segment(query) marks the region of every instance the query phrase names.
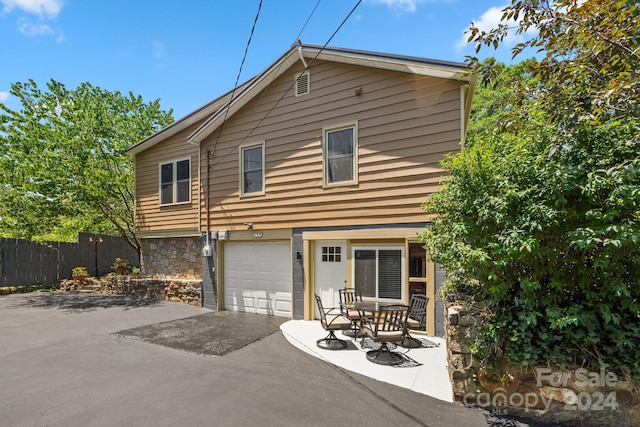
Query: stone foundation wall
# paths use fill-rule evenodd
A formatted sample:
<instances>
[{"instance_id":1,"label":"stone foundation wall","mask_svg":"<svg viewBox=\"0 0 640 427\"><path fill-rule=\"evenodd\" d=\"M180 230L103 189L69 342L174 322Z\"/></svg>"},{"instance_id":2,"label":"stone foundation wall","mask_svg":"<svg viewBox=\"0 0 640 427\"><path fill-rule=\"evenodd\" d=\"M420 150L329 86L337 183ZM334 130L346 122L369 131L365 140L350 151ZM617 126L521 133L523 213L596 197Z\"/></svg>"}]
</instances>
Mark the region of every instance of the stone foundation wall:
<instances>
[{"instance_id":1,"label":"stone foundation wall","mask_svg":"<svg viewBox=\"0 0 640 427\"><path fill-rule=\"evenodd\" d=\"M201 298L202 280L174 279L136 278L124 276L114 276L108 277L106 283L102 283L100 292L112 294L126 295L149 299L162 300L185 303L191 305L198 306L202 305Z\"/></svg>"},{"instance_id":2,"label":"stone foundation wall","mask_svg":"<svg viewBox=\"0 0 640 427\"><path fill-rule=\"evenodd\" d=\"M141 262L141 268L143 275L160 279L172 279L176 278L187 279L202 279L201 250L201 241L200 237L187 237L185 238L168 238L142 239Z\"/></svg>"},{"instance_id":3,"label":"stone foundation wall","mask_svg":"<svg viewBox=\"0 0 640 427\"><path fill-rule=\"evenodd\" d=\"M599 372L591 372L578 366L568 369L541 367L522 367L518 369L506 369L502 372L491 375L481 368L479 363L470 352L470 346L476 338L481 319L471 314L461 302L445 300L445 336L447 343L449 372L455 400L469 406L479 407L500 414L510 414L546 422L559 422L587 427L594 426L640 426L640 384L620 374L603 370Z\"/></svg>"}]
</instances>

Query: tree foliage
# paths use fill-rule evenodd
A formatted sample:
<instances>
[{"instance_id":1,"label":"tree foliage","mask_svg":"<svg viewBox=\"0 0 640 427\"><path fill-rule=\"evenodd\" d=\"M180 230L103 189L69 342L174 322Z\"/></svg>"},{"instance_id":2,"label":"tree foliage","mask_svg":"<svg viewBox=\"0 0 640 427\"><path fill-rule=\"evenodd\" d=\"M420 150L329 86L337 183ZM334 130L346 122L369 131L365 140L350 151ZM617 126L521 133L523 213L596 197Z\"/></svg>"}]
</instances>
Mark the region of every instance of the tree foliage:
<instances>
[{"instance_id":1,"label":"tree foliage","mask_svg":"<svg viewBox=\"0 0 640 427\"><path fill-rule=\"evenodd\" d=\"M523 123L527 123L536 110L521 108L514 108L514 87L526 88L529 93L539 90L540 84L529 70L535 62L532 58L513 65L508 66L503 63L496 62L494 58L489 58L477 65L482 68L491 70L491 78L487 75L483 76L475 91L471 115L466 134L467 138L466 143L470 144L477 139L481 138L481 134L496 132L507 128L516 129ZM531 96L516 101L521 106L531 102Z\"/></svg>"},{"instance_id":2,"label":"tree foliage","mask_svg":"<svg viewBox=\"0 0 640 427\"><path fill-rule=\"evenodd\" d=\"M605 367L640 376L640 251L640 112L638 108L638 35L640 31L635 2L605 1L514 1L504 12L503 21L517 17L519 33L534 27L538 34L514 48L517 56L526 45L542 49L545 58L505 69L493 61L474 62L482 70L484 82L509 81L515 96L504 96L504 89L488 93L484 102L499 114L484 116L480 107L472 117L485 120L471 135L463 151L446 159L443 166L451 173L441 190L424 204L425 210L438 216L421 236L433 260L441 264L449 274L448 290L467 294L487 314L474 350L488 364L502 358L512 364L565 366L573 363L596 368ZM471 39L481 46L500 44L508 24L501 24L497 29L484 33L471 26Z\"/></svg>"},{"instance_id":3,"label":"tree foliage","mask_svg":"<svg viewBox=\"0 0 640 427\"><path fill-rule=\"evenodd\" d=\"M53 79L46 83L46 90L41 90L33 80L26 83L14 83L10 93L21 101L21 109L17 112L0 103L0 185L3 190L0 194L0 233L5 236L29 239L56 238L70 241L81 231L118 233L139 251L139 243L135 237L133 222L133 161L124 151L131 145L172 122L172 113L161 110L158 100L145 104L141 97L112 92L84 83L72 91Z\"/></svg>"},{"instance_id":4,"label":"tree foliage","mask_svg":"<svg viewBox=\"0 0 640 427\"><path fill-rule=\"evenodd\" d=\"M640 114L640 70L637 66L640 61L640 18L637 2L630 0L553 0L512 0L512 4L504 9L501 24L489 31L483 31L471 24L469 42L475 43L477 52L484 46L496 47L511 33L521 36L535 32L534 36L516 45L512 50L514 58L528 48L536 50L544 55L540 61L530 62L529 71L541 81L550 83L543 90L534 92L526 85L515 85L512 100L515 104L534 95L555 121L568 124L583 120L592 120L600 121L623 116ZM489 81L494 74L493 61L486 61L479 69ZM479 66L477 58L468 58L473 66Z\"/></svg>"}]
</instances>

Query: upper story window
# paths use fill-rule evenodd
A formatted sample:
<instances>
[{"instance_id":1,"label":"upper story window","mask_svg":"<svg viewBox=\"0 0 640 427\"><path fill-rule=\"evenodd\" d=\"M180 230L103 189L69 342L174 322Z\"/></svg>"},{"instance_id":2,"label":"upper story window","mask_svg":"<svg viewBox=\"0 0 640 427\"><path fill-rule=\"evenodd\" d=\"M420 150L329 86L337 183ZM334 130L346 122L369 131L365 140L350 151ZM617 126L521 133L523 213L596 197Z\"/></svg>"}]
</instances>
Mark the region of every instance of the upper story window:
<instances>
[{"instance_id":1,"label":"upper story window","mask_svg":"<svg viewBox=\"0 0 640 427\"><path fill-rule=\"evenodd\" d=\"M190 202L191 193L190 172L190 159L182 159L160 164L160 205L166 205Z\"/></svg>"},{"instance_id":2,"label":"upper story window","mask_svg":"<svg viewBox=\"0 0 640 427\"><path fill-rule=\"evenodd\" d=\"M354 123L341 126L324 129L323 163L324 171L324 185L345 184L351 184L357 182L357 125Z\"/></svg>"},{"instance_id":3,"label":"upper story window","mask_svg":"<svg viewBox=\"0 0 640 427\"><path fill-rule=\"evenodd\" d=\"M310 74L308 70L304 72L296 75L295 78L295 85L294 94L296 97L310 93Z\"/></svg>"},{"instance_id":4,"label":"upper story window","mask_svg":"<svg viewBox=\"0 0 640 427\"><path fill-rule=\"evenodd\" d=\"M264 178L265 174L264 163L264 141L263 143L248 145L240 148L241 178L241 195L264 194Z\"/></svg>"}]
</instances>

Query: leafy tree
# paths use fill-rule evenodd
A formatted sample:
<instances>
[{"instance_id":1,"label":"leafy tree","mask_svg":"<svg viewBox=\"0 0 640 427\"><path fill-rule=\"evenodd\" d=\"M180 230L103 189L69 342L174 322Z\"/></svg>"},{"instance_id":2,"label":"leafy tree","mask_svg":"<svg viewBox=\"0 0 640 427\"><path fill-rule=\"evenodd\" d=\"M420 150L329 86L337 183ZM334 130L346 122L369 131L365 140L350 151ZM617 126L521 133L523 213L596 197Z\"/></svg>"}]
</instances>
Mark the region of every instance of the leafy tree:
<instances>
[{"instance_id":1,"label":"leafy tree","mask_svg":"<svg viewBox=\"0 0 640 427\"><path fill-rule=\"evenodd\" d=\"M541 104L554 120L566 124L586 119L605 120L617 117L640 114L640 71L637 66L640 61L640 20L637 2L632 0L553 0L512 0L512 4L503 10L502 22L490 31L483 31L471 24L469 42L475 43L477 52L484 46L497 47L510 32L523 36L534 30L535 36L516 45L512 50L514 59L529 47L545 55L540 61L530 63L529 71L541 81L546 82L545 90L534 93ZM471 65L478 67L488 80L494 73L492 69L494 62L490 61L480 65L477 58L469 57ZM531 94L525 92L530 89L525 86L516 87L512 101L526 100Z\"/></svg>"},{"instance_id":2,"label":"leafy tree","mask_svg":"<svg viewBox=\"0 0 640 427\"><path fill-rule=\"evenodd\" d=\"M521 87L523 92L533 93L541 85L529 71L535 61L530 59L508 66L503 63L496 62L494 58L489 58L478 65L484 69L491 70L491 77L487 74L483 75L475 92L471 114L467 132L466 144L471 144L475 139L480 138L482 134L490 134L496 131L519 126L522 121L520 115L524 115L525 122L533 114L533 110L521 108L513 109L514 98L513 100L514 88ZM520 105L530 101L532 97L528 96L516 102Z\"/></svg>"},{"instance_id":3,"label":"leafy tree","mask_svg":"<svg viewBox=\"0 0 640 427\"><path fill-rule=\"evenodd\" d=\"M0 233L5 236L33 239L56 238L71 240L81 231L116 233L125 238L130 245L139 251L140 245L135 236L133 220L133 161L124 151L133 143L139 141L172 122L172 111L164 112L157 101L145 104L141 97L103 90L85 82L74 90L69 90L62 84L54 80L48 81L46 91L41 90L33 80L26 83L14 83L10 93L21 101L21 110L15 111L0 103L0 185L3 190L0 194Z\"/></svg>"},{"instance_id":4,"label":"leafy tree","mask_svg":"<svg viewBox=\"0 0 640 427\"><path fill-rule=\"evenodd\" d=\"M535 28L538 33L513 49L516 57L526 45L542 49L545 58L527 63L520 79L510 85L515 95L504 97L503 109L495 108L505 126L494 132L485 131L472 133L465 149L443 162L450 175L440 191L424 204L425 211L437 214L432 226L425 229L422 238L433 259L449 271L448 291L465 293L486 315L475 350L488 364L503 358L511 364L538 365L575 363L595 368L605 367L640 376L640 251L640 112L638 108L638 37L640 26L635 2L615 1L558 1L515 0L504 11L503 21L517 17L516 31L524 35L526 29ZM481 46L500 44L507 28L506 23L484 34L472 26L470 38ZM504 74L493 61L473 62L482 71L484 81L502 81Z\"/></svg>"}]
</instances>

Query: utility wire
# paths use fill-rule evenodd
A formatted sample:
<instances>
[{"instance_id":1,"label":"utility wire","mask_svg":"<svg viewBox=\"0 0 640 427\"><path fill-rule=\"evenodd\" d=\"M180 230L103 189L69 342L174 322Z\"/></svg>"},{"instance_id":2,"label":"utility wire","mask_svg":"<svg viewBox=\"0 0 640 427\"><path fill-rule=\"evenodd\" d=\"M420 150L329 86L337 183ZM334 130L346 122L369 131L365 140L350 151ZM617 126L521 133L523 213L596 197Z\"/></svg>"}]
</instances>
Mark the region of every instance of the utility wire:
<instances>
[{"instance_id":1,"label":"utility wire","mask_svg":"<svg viewBox=\"0 0 640 427\"><path fill-rule=\"evenodd\" d=\"M217 145L225 123L227 118L231 103L234 97L242 71L248 52L249 47L257 24L261 9L262 5L262 0L260 0L259 3L257 12L251 30L249 38L246 45L243 57L230 98L230 100L227 104L224 117L222 123L212 150L212 154L215 155L215 149Z\"/></svg>"},{"instance_id":2,"label":"utility wire","mask_svg":"<svg viewBox=\"0 0 640 427\"><path fill-rule=\"evenodd\" d=\"M267 112L264 116L249 132L246 136L227 153L217 161L219 162L225 159L229 155L233 153L241 144L245 142L247 138L251 136L254 131L258 128L275 108L284 98L297 82L296 78L292 84L283 92L281 96ZM363 0L359 0L356 4L333 33L314 57L299 75L301 75L311 67L314 62L350 17L355 11L362 1Z\"/></svg>"},{"instance_id":3,"label":"utility wire","mask_svg":"<svg viewBox=\"0 0 640 427\"><path fill-rule=\"evenodd\" d=\"M298 35L295 40L300 40L300 38L304 30L314 14L321 1L322 0L318 0L315 6L307 19L305 23L298 34Z\"/></svg>"},{"instance_id":4,"label":"utility wire","mask_svg":"<svg viewBox=\"0 0 640 427\"><path fill-rule=\"evenodd\" d=\"M318 0L315 6L309 15L305 23L302 27L295 40L294 39L294 43L299 41L302 34L307 25L310 21L321 1L322 0ZM282 67L283 63L280 63L273 74L270 80L265 87L261 92L260 99L259 97L258 102L260 102L266 94L266 90L270 87L273 81L276 77L280 68Z\"/></svg>"}]
</instances>

